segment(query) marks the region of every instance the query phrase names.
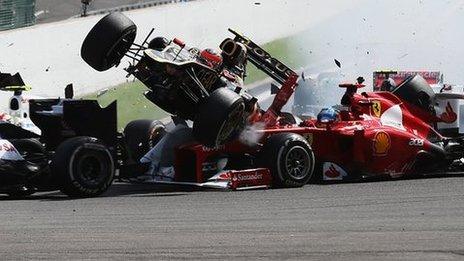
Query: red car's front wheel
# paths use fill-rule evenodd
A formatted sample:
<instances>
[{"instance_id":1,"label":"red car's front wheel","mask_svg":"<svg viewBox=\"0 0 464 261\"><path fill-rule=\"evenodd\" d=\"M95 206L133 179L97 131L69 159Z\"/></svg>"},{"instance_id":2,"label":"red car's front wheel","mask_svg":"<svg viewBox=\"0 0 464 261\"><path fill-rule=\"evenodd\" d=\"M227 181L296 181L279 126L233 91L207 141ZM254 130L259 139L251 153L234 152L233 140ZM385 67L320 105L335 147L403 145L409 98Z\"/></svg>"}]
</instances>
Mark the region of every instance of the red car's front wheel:
<instances>
[{"instance_id":1,"label":"red car's front wheel","mask_svg":"<svg viewBox=\"0 0 464 261\"><path fill-rule=\"evenodd\" d=\"M269 137L265 142L258 158L259 166L269 168L273 179L273 185L276 187L300 187L306 184L312 177L314 172L315 160L313 152L308 142L301 135L293 133L279 133Z\"/></svg>"}]
</instances>

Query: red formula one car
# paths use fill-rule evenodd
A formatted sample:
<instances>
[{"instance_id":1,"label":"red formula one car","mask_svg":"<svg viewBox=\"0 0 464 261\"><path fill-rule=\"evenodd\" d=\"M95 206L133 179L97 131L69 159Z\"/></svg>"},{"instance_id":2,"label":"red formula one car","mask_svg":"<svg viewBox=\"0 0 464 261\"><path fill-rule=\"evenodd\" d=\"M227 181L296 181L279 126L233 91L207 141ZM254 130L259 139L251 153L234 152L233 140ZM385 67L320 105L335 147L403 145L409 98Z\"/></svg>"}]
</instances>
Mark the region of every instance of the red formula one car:
<instances>
[{"instance_id":1,"label":"red formula one car","mask_svg":"<svg viewBox=\"0 0 464 261\"><path fill-rule=\"evenodd\" d=\"M278 89L271 106L265 111L255 109L246 114L246 127L241 130L240 137L213 147L194 142L184 144L175 150L173 179L169 181L154 181L160 183L186 184L207 187L238 189L269 187L296 187L303 186L311 180L344 180L387 175L394 177L434 172L460 171L463 165L462 138L457 137L451 138L444 137L436 131L435 124L454 116L445 114L438 116L434 107L437 97L424 79L417 75L409 77L392 92L369 92L357 93L359 88L363 87L360 80L355 84L340 84L346 90L340 105L324 109L319 113L318 118L299 121L292 115L281 111L297 87L297 74L248 38L234 31L229 30L235 35L234 39L226 39L221 46L231 51L245 45L247 52L247 60L266 73L282 86ZM130 123L135 131L125 128L124 139L130 144L141 144L145 151L129 151L135 161L149 149L149 140L153 132L151 124L138 125ZM153 69L149 66L143 67L146 75L157 75L169 69L183 69L182 64L164 59L162 63L170 65ZM134 168L129 164L123 163L120 167L120 177L134 176ZM142 45L135 45L146 54L150 53L150 46L146 47ZM202 106L208 103L208 99L199 99L195 106ZM126 52L132 43L123 37L120 42L125 43ZM148 87L154 90L164 86L158 84ZM191 66L188 68L194 75L198 68ZM149 100L161 102L157 96ZM235 101L245 98L233 96ZM178 108L182 107L186 103L179 103ZM179 86L185 86L185 82L181 82Z\"/></svg>"},{"instance_id":2,"label":"red formula one car","mask_svg":"<svg viewBox=\"0 0 464 261\"><path fill-rule=\"evenodd\" d=\"M242 138L215 148L209 148L197 143L187 144L177 149L174 182L162 182L237 189L264 187L296 187L305 185L309 180L350 180L376 176L384 176L399 177L404 175L423 174L442 172L461 171L463 164L463 156L462 137L446 138L436 131L436 123L445 121L454 115L437 114L434 106L438 98L426 81L419 75L412 75L391 92L367 92L357 93L358 89L365 86L360 83L339 85L346 90L340 105L322 110L317 119L310 119L297 123L293 117L280 111L296 88L297 74L245 37L235 32L234 42L245 44L248 49L248 60L277 81L282 84L268 110L260 112L250 117L249 126L242 134ZM255 142L247 142L247 137L254 137ZM205 168L219 165L223 167ZM228 164L223 164L225 158Z\"/></svg>"}]
</instances>

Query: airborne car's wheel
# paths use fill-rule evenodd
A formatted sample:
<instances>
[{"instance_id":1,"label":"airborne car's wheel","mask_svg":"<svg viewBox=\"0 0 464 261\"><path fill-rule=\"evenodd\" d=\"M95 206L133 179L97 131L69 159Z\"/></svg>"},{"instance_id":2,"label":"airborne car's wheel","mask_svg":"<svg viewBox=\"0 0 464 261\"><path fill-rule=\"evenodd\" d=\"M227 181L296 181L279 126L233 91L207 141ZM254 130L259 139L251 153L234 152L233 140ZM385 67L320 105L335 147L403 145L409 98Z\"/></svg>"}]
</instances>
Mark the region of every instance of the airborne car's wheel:
<instances>
[{"instance_id":1,"label":"airborne car's wheel","mask_svg":"<svg viewBox=\"0 0 464 261\"><path fill-rule=\"evenodd\" d=\"M81 48L81 56L90 66L99 71L104 71L118 64L135 40L137 27L131 20L121 13L110 13L99 21L91 30L86 37Z\"/></svg>"},{"instance_id":2,"label":"airborne car's wheel","mask_svg":"<svg viewBox=\"0 0 464 261\"><path fill-rule=\"evenodd\" d=\"M260 166L266 167L270 169L273 180L273 185L276 187L300 187L306 184L311 178L313 174L315 162L314 155L310 146L306 140L300 135L293 133L280 133L271 136L266 141L259 156L258 162L260 162Z\"/></svg>"},{"instance_id":3,"label":"airborne car's wheel","mask_svg":"<svg viewBox=\"0 0 464 261\"><path fill-rule=\"evenodd\" d=\"M198 141L203 144L210 147L215 147L223 144L238 136L240 130L243 126L245 111L245 104L243 98L233 91L226 88L220 88L211 93L211 94L204 103L200 105L198 114L194 121L193 130L193 134Z\"/></svg>"},{"instance_id":4,"label":"airborne car's wheel","mask_svg":"<svg viewBox=\"0 0 464 261\"><path fill-rule=\"evenodd\" d=\"M57 148L51 165L52 169L52 173L61 187L61 191L67 195L73 197L91 197L96 196L106 191L111 184L114 176L115 168L112 156L106 146L94 138L88 137L76 137L65 141Z\"/></svg>"}]
</instances>

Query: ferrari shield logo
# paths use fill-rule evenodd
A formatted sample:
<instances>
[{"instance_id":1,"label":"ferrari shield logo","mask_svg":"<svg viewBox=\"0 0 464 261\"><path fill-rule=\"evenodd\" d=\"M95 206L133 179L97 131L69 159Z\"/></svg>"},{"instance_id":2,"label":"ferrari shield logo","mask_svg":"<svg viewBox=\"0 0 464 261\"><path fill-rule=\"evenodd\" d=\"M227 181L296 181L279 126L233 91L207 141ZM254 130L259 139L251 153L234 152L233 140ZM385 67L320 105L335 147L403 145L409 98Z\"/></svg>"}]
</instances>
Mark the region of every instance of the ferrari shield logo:
<instances>
[{"instance_id":1,"label":"ferrari shield logo","mask_svg":"<svg viewBox=\"0 0 464 261\"><path fill-rule=\"evenodd\" d=\"M372 111L374 115L374 116L379 117L381 116L381 105L380 101L373 101L372 104Z\"/></svg>"}]
</instances>

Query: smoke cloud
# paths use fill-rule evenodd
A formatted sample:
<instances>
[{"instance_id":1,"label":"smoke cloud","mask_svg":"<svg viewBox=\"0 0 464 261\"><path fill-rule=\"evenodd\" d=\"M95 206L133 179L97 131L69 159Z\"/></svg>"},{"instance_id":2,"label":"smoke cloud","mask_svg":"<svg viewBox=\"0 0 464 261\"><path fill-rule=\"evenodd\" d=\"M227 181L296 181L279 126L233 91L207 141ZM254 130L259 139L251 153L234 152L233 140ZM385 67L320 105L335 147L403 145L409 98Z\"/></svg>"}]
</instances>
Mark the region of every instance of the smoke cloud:
<instances>
[{"instance_id":1,"label":"smoke cloud","mask_svg":"<svg viewBox=\"0 0 464 261\"><path fill-rule=\"evenodd\" d=\"M464 54L464 50L461 46L464 39L464 32L460 27L464 22L464 1L443 1L423 0L415 1L393 0L389 1L371 0L355 5L351 9L338 13L322 22L312 26L300 34L295 51L304 58L307 65L307 73L318 73L328 70L339 71L344 77L345 81L354 82L358 76L366 77L366 84L370 89L372 81L372 71L382 69L407 70L441 70L445 75L445 81L450 83L463 84L461 73L464 69L464 64L460 61ZM342 64L341 68L337 67L334 63L334 59Z\"/></svg>"},{"instance_id":2,"label":"smoke cloud","mask_svg":"<svg viewBox=\"0 0 464 261\"><path fill-rule=\"evenodd\" d=\"M264 134L265 133L261 131L265 128L265 124L261 122L256 123L251 125L247 125L243 131L241 133L239 137L240 142L249 146L252 146L257 145L260 140L263 136Z\"/></svg>"}]
</instances>

